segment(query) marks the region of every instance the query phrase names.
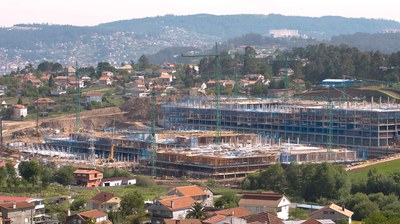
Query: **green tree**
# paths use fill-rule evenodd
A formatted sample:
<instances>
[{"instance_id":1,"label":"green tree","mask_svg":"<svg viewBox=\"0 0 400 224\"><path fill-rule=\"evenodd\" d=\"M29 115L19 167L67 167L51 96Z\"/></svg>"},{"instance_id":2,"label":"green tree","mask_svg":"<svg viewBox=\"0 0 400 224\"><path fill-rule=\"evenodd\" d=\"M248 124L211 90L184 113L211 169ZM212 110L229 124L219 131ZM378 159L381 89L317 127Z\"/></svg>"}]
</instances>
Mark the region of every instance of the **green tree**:
<instances>
[{"instance_id":1,"label":"green tree","mask_svg":"<svg viewBox=\"0 0 400 224\"><path fill-rule=\"evenodd\" d=\"M41 167L39 163L36 161L32 160L30 161L22 161L19 165L19 172L22 177L22 178L31 183L34 185L36 184L41 173Z\"/></svg>"},{"instance_id":2,"label":"green tree","mask_svg":"<svg viewBox=\"0 0 400 224\"><path fill-rule=\"evenodd\" d=\"M56 86L55 80L53 76L54 75L51 75L48 82L48 86L51 88L55 88Z\"/></svg>"},{"instance_id":3,"label":"green tree","mask_svg":"<svg viewBox=\"0 0 400 224\"><path fill-rule=\"evenodd\" d=\"M308 214L304 209L298 208L293 208L295 209L290 209L289 212L289 220L304 220L308 219Z\"/></svg>"},{"instance_id":4,"label":"green tree","mask_svg":"<svg viewBox=\"0 0 400 224\"><path fill-rule=\"evenodd\" d=\"M140 215L144 213L144 204L143 202L144 200L141 194L136 191L132 191L134 192L130 192L123 196L121 200L121 213L125 216L133 214L134 215Z\"/></svg>"},{"instance_id":5,"label":"green tree","mask_svg":"<svg viewBox=\"0 0 400 224\"><path fill-rule=\"evenodd\" d=\"M264 189L273 191L275 192L284 193L287 187L286 178L285 172L280 163L279 163L271 165L265 171L261 172L260 177L262 181L261 184Z\"/></svg>"},{"instance_id":6,"label":"green tree","mask_svg":"<svg viewBox=\"0 0 400 224\"><path fill-rule=\"evenodd\" d=\"M149 68L151 68L151 65L149 59L144 55L142 55L138 60L138 65L139 69L143 70Z\"/></svg>"},{"instance_id":7,"label":"green tree","mask_svg":"<svg viewBox=\"0 0 400 224\"><path fill-rule=\"evenodd\" d=\"M215 206L220 208L222 207L226 208L230 208L237 207L240 200L239 196L232 192L224 192L221 197L216 200L215 205Z\"/></svg>"},{"instance_id":8,"label":"green tree","mask_svg":"<svg viewBox=\"0 0 400 224\"><path fill-rule=\"evenodd\" d=\"M75 179L73 173L76 169L75 167L69 166L63 166L56 171L54 175L54 181L55 181L63 185L71 185L75 183Z\"/></svg>"},{"instance_id":9,"label":"green tree","mask_svg":"<svg viewBox=\"0 0 400 224\"><path fill-rule=\"evenodd\" d=\"M23 98L19 97L17 103L18 104L22 105L23 103L22 99Z\"/></svg>"},{"instance_id":10,"label":"green tree","mask_svg":"<svg viewBox=\"0 0 400 224\"><path fill-rule=\"evenodd\" d=\"M258 70L257 66L257 61L256 56L257 54L254 48L248 46L245 48L245 52L243 58L243 74L247 74L254 73Z\"/></svg>"},{"instance_id":11,"label":"green tree","mask_svg":"<svg viewBox=\"0 0 400 224\"><path fill-rule=\"evenodd\" d=\"M74 200L70 206L70 209L73 211L79 211L79 210L84 208L85 206L85 200L83 199L77 199L75 200Z\"/></svg>"},{"instance_id":12,"label":"green tree","mask_svg":"<svg viewBox=\"0 0 400 224\"><path fill-rule=\"evenodd\" d=\"M206 213L202 204L197 202L195 202L191 209L188 212L186 218L197 219L204 220L206 217Z\"/></svg>"}]
</instances>

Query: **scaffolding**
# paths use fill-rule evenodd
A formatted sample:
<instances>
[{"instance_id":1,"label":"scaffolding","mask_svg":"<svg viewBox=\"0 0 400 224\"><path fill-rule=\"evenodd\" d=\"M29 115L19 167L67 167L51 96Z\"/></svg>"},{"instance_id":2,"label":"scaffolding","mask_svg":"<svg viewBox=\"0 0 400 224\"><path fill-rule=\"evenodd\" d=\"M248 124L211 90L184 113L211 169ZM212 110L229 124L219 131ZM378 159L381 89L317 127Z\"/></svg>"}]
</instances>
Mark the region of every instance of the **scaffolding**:
<instances>
[{"instance_id":1,"label":"scaffolding","mask_svg":"<svg viewBox=\"0 0 400 224\"><path fill-rule=\"evenodd\" d=\"M289 139L293 142L297 142L321 145L330 145L334 147L367 148L370 157L378 157L400 152L400 148L396 146L400 144L400 109L398 104L369 103L363 102L357 103L353 102L345 104L331 102L331 106L326 102L293 100L284 102L277 99L262 99L256 100L238 99L234 101L230 100L221 101L220 105L221 115L221 126L223 130L235 131L241 133L253 133L262 134L274 139ZM192 100L190 104L184 101L175 103L166 103L162 105L166 127L179 130L215 130L217 123L213 101L201 100Z\"/></svg>"}]
</instances>

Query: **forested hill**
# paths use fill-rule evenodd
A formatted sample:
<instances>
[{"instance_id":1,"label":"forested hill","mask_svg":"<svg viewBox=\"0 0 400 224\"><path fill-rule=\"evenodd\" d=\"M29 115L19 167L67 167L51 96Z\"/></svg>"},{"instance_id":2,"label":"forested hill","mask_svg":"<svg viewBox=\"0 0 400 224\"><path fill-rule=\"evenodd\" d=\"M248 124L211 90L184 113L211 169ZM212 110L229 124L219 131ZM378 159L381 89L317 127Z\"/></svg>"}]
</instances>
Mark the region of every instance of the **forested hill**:
<instances>
[{"instance_id":1,"label":"forested hill","mask_svg":"<svg viewBox=\"0 0 400 224\"><path fill-rule=\"evenodd\" d=\"M165 26L176 27L182 28L194 32L205 35L217 36L225 39L234 37L249 33L267 34L270 29L296 29L302 34L321 39L328 39L333 36L344 34L351 34L359 32L368 33L376 33L381 32L386 29L400 29L400 23L395 21L379 19L349 18L335 16L313 17L290 16L276 15L278 14L262 15L247 14L237 15L224 15L220 16L205 14L199 14L195 15L179 16L169 15L156 17L118 21L99 25L99 27L114 30L127 30L135 32L154 32Z\"/></svg>"},{"instance_id":2,"label":"forested hill","mask_svg":"<svg viewBox=\"0 0 400 224\"><path fill-rule=\"evenodd\" d=\"M345 44L349 46L355 47L363 51L380 51L384 52L389 53L396 51L400 51L400 33L377 33L373 34L363 33L355 33L357 34L345 35L341 35L332 37L329 43L335 45Z\"/></svg>"}]
</instances>

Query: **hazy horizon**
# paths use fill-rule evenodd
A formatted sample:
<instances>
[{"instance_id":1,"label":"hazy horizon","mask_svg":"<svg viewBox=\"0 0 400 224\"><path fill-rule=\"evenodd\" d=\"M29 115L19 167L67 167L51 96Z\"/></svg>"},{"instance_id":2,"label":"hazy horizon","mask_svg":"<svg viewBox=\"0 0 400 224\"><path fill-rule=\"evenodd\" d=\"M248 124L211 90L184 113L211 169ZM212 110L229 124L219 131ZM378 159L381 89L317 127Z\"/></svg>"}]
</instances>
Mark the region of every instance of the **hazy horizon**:
<instances>
[{"instance_id":1,"label":"hazy horizon","mask_svg":"<svg viewBox=\"0 0 400 224\"><path fill-rule=\"evenodd\" d=\"M45 24L75 25L82 26L93 26L102 23L148 17L163 16L168 14L179 15L207 14L220 15L249 14L259 14L263 15L272 14L280 14L288 16L306 16L310 17L333 16L339 16L353 18L366 18L394 20L400 22L400 15L397 11L400 6L400 2L395 2L391 0L371 1L348 0L324 1L302 0L304 1L286 0L217 0L219 1L205 0L201 1L197 0L171 0L165 1L149 0L138 3L131 0L116 0L109 2L90 0L79 1L75 0L63 1L41 0L34 1L28 0L4 0L0 9L0 26L5 27L9 27L18 24L30 24L34 23Z\"/></svg>"}]
</instances>

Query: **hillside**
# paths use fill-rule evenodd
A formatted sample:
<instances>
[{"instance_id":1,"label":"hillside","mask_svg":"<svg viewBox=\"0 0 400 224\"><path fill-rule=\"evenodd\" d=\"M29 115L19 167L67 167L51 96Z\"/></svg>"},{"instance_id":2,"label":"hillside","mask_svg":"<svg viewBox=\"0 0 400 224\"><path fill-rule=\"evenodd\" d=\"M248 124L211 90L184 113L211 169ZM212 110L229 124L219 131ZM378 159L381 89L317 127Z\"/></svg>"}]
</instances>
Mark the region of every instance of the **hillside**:
<instances>
[{"instance_id":1,"label":"hillside","mask_svg":"<svg viewBox=\"0 0 400 224\"><path fill-rule=\"evenodd\" d=\"M28 62L38 64L44 60L57 61L63 64L71 64L78 60L82 65L95 64L100 61L106 61L119 64L125 62L136 61L142 54L151 55L158 53L155 61L171 59L171 55L164 54L175 54L174 47L182 47L177 49L193 48L203 50L210 49L215 42L221 42L250 33L267 36L270 29L297 29L302 36L306 35L315 39L302 39L281 41L269 40L265 44L273 45L277 43L279 48L287 48L303 46L336 36L335 43L347 43L351 46L361 44L339 35L351 35L358 32L368 34L378 33L388 29L400 29L400 23L391 20L356 18L348 18L333 16L313 17L286 16L273 14L267 15L259 15L249 14L220 16L205 14L196 15L178 16L170 15L137 19L118 21L92 26L81 27L65 25L31 24L21 24L8 28L0 28L0 75L3 68L6 72L9 64L22 67ZM393 52L400 50L396 45L385 46L378 38L388 38L384 36L377 36L373 43L369 45L371 49L389 50ZM168 48L163 52L159 51Z\"/></svg>"}]
</instances>

